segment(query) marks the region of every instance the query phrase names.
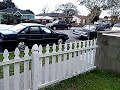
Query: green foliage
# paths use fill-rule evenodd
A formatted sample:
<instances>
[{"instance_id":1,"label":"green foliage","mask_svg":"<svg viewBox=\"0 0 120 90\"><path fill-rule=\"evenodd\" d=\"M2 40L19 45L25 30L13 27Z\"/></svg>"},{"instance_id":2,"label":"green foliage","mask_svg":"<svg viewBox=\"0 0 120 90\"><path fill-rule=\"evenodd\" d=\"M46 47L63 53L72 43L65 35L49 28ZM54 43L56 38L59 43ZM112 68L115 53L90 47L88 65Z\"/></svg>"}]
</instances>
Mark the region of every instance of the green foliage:
<instances>
[{"instance_id":1,"label":"green foliage","mask_svg":"<svg viewBox=\"0 0 120 90\"><path fill-rule=\"evenodd\" d=\"M14 3L10 1L5 1L7 2L0 2L0 10L9 8L13 8L16 7Z\"/></svg>"},{"instance_id":2,"label":"green foliage","mask_svg":"<svg viewBox=\"0 0 120 90\"><path fill-rule=\"evenodd\" d=\"M77 8L73 3L69 2L68 3L59 5L60 6L57 6L55 10L58 11L62 11L65 15L72 16L78 13L78 9Z\"/></svg>"},{"instance_id":3,"label":"green foliage","mask_svg":"<svg viewBox=\"0 0 120 90\"><path fill-rule=\"evenodd\" d=\"M93 23L99 19L99 16L101 13L100 7L96 6L94 6L92 10L91 8L91 13L89 15L89 19L91 23Z\"/></svg>"},{"instance_id":4,"label":"green foliage","mask_svg":"<svg viewBox=\"0 0 120 90\"><path fill-rule=\"evenodd\" d=\"M111 13L110 14L114 16L115 14L115 16L120 14L119 13L118 9L120 6L120 0L78 0L80 3L80 5L85 5L90 12L90 16L89 14L90 18L90 22L94 22L93 21L96 16L99 17L100 14L102 10L110 9L111 11Z\"/></svg>"},{"instance_id":5,"label":"green foliage","mask_svg":"<svg viewBox=\"0 0 120 90\"><path fill-rule=\"evenodd\" d=\"M7 24L11 24L15 22L15 16L12 14L4 13L3 15L2 13L3 20L2 18L2 23Z\"/></svg>"}]
</instances>

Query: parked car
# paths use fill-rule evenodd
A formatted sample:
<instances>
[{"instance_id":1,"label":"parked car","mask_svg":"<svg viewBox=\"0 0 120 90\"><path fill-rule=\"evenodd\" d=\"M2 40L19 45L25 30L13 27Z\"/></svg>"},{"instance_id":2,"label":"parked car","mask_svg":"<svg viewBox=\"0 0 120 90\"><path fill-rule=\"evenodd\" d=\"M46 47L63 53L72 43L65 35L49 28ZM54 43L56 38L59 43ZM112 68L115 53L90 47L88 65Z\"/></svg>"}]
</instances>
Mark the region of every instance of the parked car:
<instances>
[{"instance_id":1,"label":"parked car","mask_svg":"<svg viewBox=\"0 0 120 90\"><path fill-rule=\"evenodd\" d=\"M99 23L95 24L96 26L102 28L100 29L104 28L103 29L111 28L111 24L109 23Z\"/></svg>"},{"instance_id":2,"label":"parked car","mask_svg":"<svg viewBox=\"0 0 120 90\"><path fill-rule=\"evenodd\" d=\"M73 30L73 34L77 35L81 38L82 37L86 37L84 38L90 39L97 38L97 31L105 31L99 27L98 27L95 25L85 25L85 26L78 30Z\"/></svg>"},{"instance_id":3,"label":"parked car","mask_svg":"<svg viewBox=\"0 0 120 90\"><path fill-rule=\"evenodd\" d=\"M71 25L66 23L64 20L57 20L51 23L48 23L46 26L54 30L59 29L70 29Z\"/></svg>"},{"instance_id":4,"label":"parked car","mask_svg":"<svg viewBox=\"0 0 120 90\"><path fill-rule=\"evenodd\" d=\"M34 44L41 44L43 45L56 43L57 44L63 43L68 39L69 39L68 35L61 33L57 33L53 31L45 26L40 24L30 23L20 23L22 24L18 24L7 30L0 30L0 45L2 48L6 48L17 47L21 49L24 49L26 45L28 46L32 46Z\"/></svg>"},{"instance_id":5,"label":"parked car","mask_svg":"<svg viewBox=\"0 0 120 90\"><path fill-rule=\"evenodd\" d=\"M113 31L120 30L120 23L117 23L116 25L115 23L111 30Z\"/></svg>"}]
</instances>

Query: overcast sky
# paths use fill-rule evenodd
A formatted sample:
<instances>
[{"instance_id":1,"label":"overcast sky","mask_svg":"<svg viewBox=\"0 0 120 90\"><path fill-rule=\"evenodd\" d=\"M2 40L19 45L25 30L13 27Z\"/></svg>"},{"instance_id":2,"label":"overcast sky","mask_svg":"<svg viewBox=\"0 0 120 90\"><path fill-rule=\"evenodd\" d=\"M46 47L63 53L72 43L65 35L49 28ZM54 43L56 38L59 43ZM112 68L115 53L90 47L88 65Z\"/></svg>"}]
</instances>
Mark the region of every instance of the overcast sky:
<instances>
[{"instance_id":1,"label":"overcast sky","mask_svg":"<svg viewBox=\"0 0 120 90\"><path fill-rule=\"evenodd\" d=\"M78 4L77 0L12 0L16 5L18 8L25 10L26 9L30 9L31 10L36 14L42 13L42 8L46 5L47 5L49 9L49 13L50 12L54 11L56 5L59 5L64 3L71 2L78 7L78 9L82 15L87 15L88 13L87 9L83 6L78 5Z\"/></svg>"},{"instance_id":2,"label":"overcast sky","mask_svg":"<svg viewBox=\"0 0 120 90\"><path fill-rule=\"evenodd\" d=\"M12 0L19 9L23 9L24 10L28 9L32 10L35 14L39 14L43 12L42 11L43 7L47 5L49 9L48 12L53 12L54 11L56 6L62 4L66 4L64 3L70 2L74 4L76 7L77 5L78 10L80 13L80 15L85 15L85 16L89 14L89 11L84 7L86 6L80 6L78 2L77 1L79 0ZM109 16L109 15L107 11L103 11L100 16L102 18L104 18L104 16ZM3 0L0 0L1 1Z\"/></svg>"}]
</instances>

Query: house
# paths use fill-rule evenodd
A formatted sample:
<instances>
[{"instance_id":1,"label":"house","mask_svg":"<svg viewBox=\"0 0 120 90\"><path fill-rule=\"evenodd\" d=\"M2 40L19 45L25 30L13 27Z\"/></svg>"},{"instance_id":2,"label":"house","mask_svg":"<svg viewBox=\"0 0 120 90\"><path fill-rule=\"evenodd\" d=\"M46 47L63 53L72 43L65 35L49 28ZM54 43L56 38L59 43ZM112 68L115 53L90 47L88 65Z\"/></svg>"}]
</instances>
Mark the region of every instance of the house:
<instances>
[{"instance_id":1,"label":"house","mask_svg":"<svg viewBox=\"0 0 120 90\"><path fill-rule=\"evenodd\" d=\"M76 24L73 26L82 26L89 23L89 16L84 16L78 15L74 15L72 21Z\"/></svg>"},{"instance_id":2,"label":"house","mask_svg":"<svg viewBox=\"0 0 120 90\"><path fill-rule=\"evenodd\" d=\"M77 25L80 25L81 24L81 20L78 16L74 15L72 21L73 22Z\"/></svg>"},{"instance_id":3,"label":"house","mask_svg":"<svg viewBox=\"0 0 120 90\"><path fill-rule=\"evenodd\" d=\"M24 20L34 20L35 19L35 15L32 11L28 10L23 10L16 8L9 8L1 10L0 11L0 24L3 18L2 15L6 13L8 14L12 14L17 18L15 19Z\"/></svg>"},{"instance_id":4,"label":"house","mask_svg":"<svg viewBox=\"0 0 120 90\"><path fill-rule=\"evenodd\" d=\"M84 25L89 23L89 16L80 16L82 15L79 16L81 20L81 24Z\"/></svg>"},{"instance_id":5,"label":"house","mask_svg":"<svg viewBox=\"0 0 120 90\"><path fill-rule=\"evenodd\" d=\"M53 13L42 13L35 16L48 16L54 19L55 20L70 20L68 22L72 20L73 17L71 16L66 15L63 13L57 13L51 12Z\"/></svg>"},{"instance_id":6,"label":"house","mask_svg":"<svg viewBox=\"0 0 120 90\"><path fill-rule=\"evenodd\" d=\"M47 16L35 16L35 21L39 23L44 24L50 23L54 21L54 18Z\"/></svg>"}]
</instances>

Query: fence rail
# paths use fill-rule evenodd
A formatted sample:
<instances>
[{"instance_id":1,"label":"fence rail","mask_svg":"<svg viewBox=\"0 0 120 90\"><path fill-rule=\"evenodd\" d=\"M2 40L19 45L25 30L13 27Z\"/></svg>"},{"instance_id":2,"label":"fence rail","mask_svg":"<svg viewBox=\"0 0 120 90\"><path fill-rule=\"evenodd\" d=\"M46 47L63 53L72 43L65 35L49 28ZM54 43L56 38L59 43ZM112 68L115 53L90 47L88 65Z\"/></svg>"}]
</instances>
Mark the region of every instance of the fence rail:
<instances>
[{"instance_id":1,"label":"fence rail","mask_svg":"<svg viewBox=\"0 0 120 90\"><path fill-rule=\"evenodd\" d=\"M3 74L0 74L1 75L3 75L3 78L0 79L0 90L30 90L28 89L34 90L38 90L38 89L49 85L66 79L77 75L82 73L86 72L95 68L94 64L96 49L97 45L96 44L96 40L87 40L89 41L85 41L66 43L63 45L61 44L57 46L56 44L52 44L54 45L52 47L48 45L47 45L45 50L41 45L34 45L31 52L32 52L32 55L28 54L30 53L30 51L27 46L26 48L25 48L23 57L20 57L20 53L21 53L18 48L16 48L13 57L14 55L14 59L10 60L9 57L10 56L8 50L5 50L3 54L4 59L0 63L0 67L2 71L3 68ZM11 73L12 71L12 75Z\"/></svg>"}]
</instances>

